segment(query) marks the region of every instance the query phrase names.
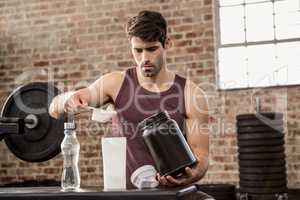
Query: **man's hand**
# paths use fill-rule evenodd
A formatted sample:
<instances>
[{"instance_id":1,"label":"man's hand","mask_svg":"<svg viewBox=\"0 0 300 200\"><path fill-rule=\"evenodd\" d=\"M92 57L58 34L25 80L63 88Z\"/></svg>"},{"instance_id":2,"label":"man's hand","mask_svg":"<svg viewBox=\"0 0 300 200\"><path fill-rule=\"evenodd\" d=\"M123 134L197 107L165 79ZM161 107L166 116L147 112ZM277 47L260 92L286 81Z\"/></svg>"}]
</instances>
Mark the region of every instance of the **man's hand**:
<instances>
[{"instance_id":1,"label":"man's hand","mask_svg":"<svg viewBox=\"0 0 300 200\"><path fill-rule=\"evenodd\" d=\"M89 98L90 94L89 89L79 89L81 90L63 93L55 97L52 101L49 107L49 114L53 117L57 119L64 113L69 112L75 112L79 110L81 108L88 106Z\"/></svg>"},{"instance_id":2,"label":"man's hand","mask_svg":"<svg viewBox=\"0 0 300 200\"><path fill-rule=\"evenodd\" d=\"M65 101L63 107L64 105L64 112L76 112L87 107L88 105L89 92L86 90L78 90L78 91L74 93Z\"/></svg>"},{"instance_id":3,"label":"man's hand","mask_svg":"<svg viewBox=\"0 0 300 200\"><path fill-rule=\"evenodd\" d=\"M203 172L201 172L201 167L199 161L193 168L187 167L185 169L185 174L178 176L180 177L165 176L161 176L158 172L157 177L157 178L160 184L164 186L173 187L187 185L195 182L199 180L202 176Z\"/></svg>"}]
</instances>

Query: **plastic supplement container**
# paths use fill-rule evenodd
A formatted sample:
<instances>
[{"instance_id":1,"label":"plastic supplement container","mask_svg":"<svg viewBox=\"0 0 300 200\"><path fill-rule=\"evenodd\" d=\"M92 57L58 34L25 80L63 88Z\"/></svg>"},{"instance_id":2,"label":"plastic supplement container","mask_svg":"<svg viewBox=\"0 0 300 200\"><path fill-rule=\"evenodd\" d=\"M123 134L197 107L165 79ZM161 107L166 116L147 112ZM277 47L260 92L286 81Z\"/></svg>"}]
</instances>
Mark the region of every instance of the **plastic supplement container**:
<instances>
[{"instance_id":1,"label":"plastic supplement container","mask_svg":"<svg viewBox=\"0 0 300 200\"><path fill-rule=\"evenodd\" d=\"M170 117L166 111L160 112L145 119L139 124L139 129L142 131L144 140L155 162L157 169L162 176L170 175L175 176L185 172L185 167L195 165L197 161L193 153L179 127L176 121L170 118Z\"/></svg>"}]
</instances>

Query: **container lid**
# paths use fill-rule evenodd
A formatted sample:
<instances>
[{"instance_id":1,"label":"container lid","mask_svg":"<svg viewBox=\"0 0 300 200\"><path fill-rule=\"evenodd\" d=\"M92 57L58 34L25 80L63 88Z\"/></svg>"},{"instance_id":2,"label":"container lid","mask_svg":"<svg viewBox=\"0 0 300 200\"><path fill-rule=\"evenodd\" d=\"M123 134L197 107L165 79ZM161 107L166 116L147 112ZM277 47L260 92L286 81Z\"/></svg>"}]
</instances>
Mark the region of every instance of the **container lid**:
<instances>
[{"instance_id":1,"label":"container lid","mask_svg":"<svg viewBox=\"0 0 300 200\"><path fill-rule=\"evenodd\" d=\"M162 120L164 120L170 118L169 113L168 115L167 111L162 111L160 112L155 114L150 116L151 117L146 118L138 124L138 128L141 129L145 129L147 127L152 126L157 123L161 121Z\"/></svg>"},{"instance_id":2,"label":"container lid","mask_svg":"<svg viewBox=\"0 0 300 200\"><path fill-rule=\"evenodd\" d=\"M130 179L132 184L136 186L138 188L154 188L158 186L159 184L159 182L155 179L157 171L155 169L152 165L144 165L135 170L132 174Z\"/></svg>"}]
</instances>

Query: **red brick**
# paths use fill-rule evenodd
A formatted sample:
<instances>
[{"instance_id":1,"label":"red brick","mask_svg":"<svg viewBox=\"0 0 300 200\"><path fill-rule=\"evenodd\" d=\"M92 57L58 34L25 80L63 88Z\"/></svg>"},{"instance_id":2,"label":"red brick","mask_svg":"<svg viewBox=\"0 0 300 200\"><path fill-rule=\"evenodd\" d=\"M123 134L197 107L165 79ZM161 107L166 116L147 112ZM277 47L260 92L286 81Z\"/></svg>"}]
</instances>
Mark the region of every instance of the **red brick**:
<instances>
[{"instance_id":1,"label":"red brick","mask_svg":"<svg viewBox=\"0 0 300 200\"><path fill-rule=\"evenodd\" d=\"M44 173L47 174L55 174L59 172L59 169L55 168L46 168L45 170L44 168Z\"/></svg>"},{"instance_id":2,"label":"red brick","mask_svg":"<svg viewBox=\"0 0 300 200\"><path fill-rule=\"evenodd\" d=\"M123 57L120 53L119 55L117 54L111 54L113 55L108 55L106 56L106 60L122 60L123 58Z\"/></svg>"},{"instance_id":3,"label":"red brick","mask_svg":"<svg viewBox=\"0 0 300 200\"><path fill-rule=\"evenodd\" d=\"M190 47L186 48L187 53L199 53L203 52L203 47Z\"/></svg>"},{"instance_id":4,"label":"red brick","mask_svg":"<svg viewBox=\"0 0 300 200\"><path fill-rule=\"evenodd\" d=\"M175 26L174 29L175 32L187 32L192 31L193 27L192 25L182 25L178 26Z\"/></svg>"},{"instance_id":5,"label":"red brick","mask_svg":"<svg viewBox=\"0 0 300 200\"><path fill-rule=\"evenodd\" d=\"M36 25L49 24L49 21L45 19L38 19L40 20L35 20L34 23Z\"/></svg>"},{"instance_id":6,"label":"red brick","mask_svg":"<svg viewBox=\"0 0 300 200\"><path fill-rule=\"evenodd\" d=\"M1 169L0 172L0 176L3 175L7 175L7 170L5 169Z\"/></svg>"},{"instance_id":7,"label":"red brick","mask_svg":"<svg viewBox=\"0 0 300 200\"><path fill-rule=\"evenodd\" d=\"M96 168L94 167L88 167L87 170L88 173L91 173L96 171Z\"/></svg>"},{"instance_id":8,"label":"red brick","mask_svg":"<svg viewBox=\"0 0 300 200\"><path fill-rule=\"evenodd\" d=\"M190 60L194 57L190 56L186 55L187 56L179 56L174 58L174 61L177 62L185 62Z\"/></svg>"},{"instance_id":9,"label":"red brick","mask_svg":"<svg viewBox=\"0 0 300 200\"><path fill-rule=\"evenodd\" d=\"M194 21L192 17L186 17L188 18L183 18L182 21L184 24L187 23L193 23Z\"/></svg>"},{"instance_id":10,"label":"red brick","mask_svg":"<svg viewBox=\"0 0 300 200\"><path fill-rule=\"evenodd\" d=\"M172 40L177 40L183 38L183 35L181 34L171 34L170 37Z\"/></svg>"},{"instance_id":11,"label":"red brick","mask_svg":"<svg viewBox=\"0 0 300 200\"><path fill-rule=\"evenodd\" d=\"M92 153L88 152L83 154L86 158L93 158L99 155L97 154L99 153Z\"/></svg>"},{"instance_id":12,"label":"red brick","mask_svg":"<svg viewBox=\"0 0 300 200\"><path fill-rule=\"evenodd\" d=\"M204 5L211 5L212 4L211 0L204 0Z\"/></svg>"},{"instance_id":13,"label":"red brick","mask_svg":"<svg viewBox=\"0 0 300 200\"><path fill-rule=\"evenodd\" d=\"M83 58L78 58L80 57L76 58L72 58L70 61L70 64L79 64L85 62L85 59Z\"/></svg>"},{"instance_id":14,"label":"red brick","mask_svg":"<svg viewBox=\"0 0 300 200\"><path fill-rule=\"evenodd\" d=\"M16 167L16 163L2 163L1 166L3 168L11 168Z\"/></svg>"},{"instance_id":15,"label":"red brick","mask_svg":"<svg viewBox=\"0 0 300 200\"><path fill-rule=\"evenodd\" d=\"M15 79L11 78L4 77L2 78L1 76L1 82L3 83L7 83L15 81L13 80Z\"/></svg>"},{"instance_id":16,"label":"red brick","mask_svg":"<svg viewBox=\"0 0 300 200\"><path fill-rule=\"evenodd\" d=\"M67 61L64 59L60 60L55 60L51 61L51 64L54 65L61 65L66 64Z\"/></svg>"},{"instance_id":17,"label":"red brick","mask_svg":"<svg viewBox=\"0 0 300 200\"><path fill-rule=\"evenodd\" d=\"M212 19L212 15L211 14L208 14L204 15L204 20L207 21L211 21Z\"/></svg>"},{"instance_id":18,"label":"red brick","mask_svg":"<svg viewBox=\"0 0 300 200\"><path fill-rule=\"evenodd\" d=\"M14 65L12 64L3 64L1 65L0 66L0 70L10 70L14 68Z\"/></svg>"},{"instance_id":19,"label":"red brick","mask_svg":"<svg viewBox=\"0 0 300 200\"><path fill-rule=\"evenodd\" d=\"M90 28L86 31L90 34L96 33L97 34L104 32L105 32L105 28L103 27L92 27Z\"/></svg>"},{"instance_id":20,"label":"red brick","mask_svg":"<svg viewBox=\"0 0 300 200\"><path fill-rule=\"evenodd\" d=\"M179 19L171 19L167 20L167 22L168 26L172 26L179 25L181 24L181 20Z\"/></svg>"},{"instance_id":21,"label":"red brick","mask_svg":"<svg viewBox=\"0 0 300 200\"><path fill-rule=\"evenodd\" d=\"M12 181L16 178L15 177L9 176L3 176L5 177L0 177L0 182L3 183L9 183L14 182Z\"/></svg>"},{"instance_id":22,"label":"red brick","mask_svg":"<svg viewBox=\"0 0 300 200\"><path fill-rule=\"evenodd\" d=\"M82 28L85 27L92 27L95 23L95 21L93 20L82 20L84 21L80 21L77 23L78 27Z\"/></svg>"},{"instance_id":23,"label":"red brick","mask_svg":"<svg viewBox=\"0 0 300 200\"><path fill-rule=\"evenodd\" d=\"M32 53L32 49L20 49L16 51L16 54L31 54Z\"/></svg>"},{"instance_id":24,"label":"red brick","mask_svg":"<svg viewBox=\"0 0 300 200\"><path fill-rule=\"evenodd\" d=\"M192 42L191 40L177 40L179 41L174 41L174 47L182 47L189 46L193 43Z\"/></svg>"},{"instance_id":25,"label":"red brick","mask_svg":"<svg viewBox=\"0 0 300 200\"><path fill-rule=\"evenodd\" d=\"M193 38L197 37L197 34L194 32L189 32L191 33L186 33L185 36L187 38Z\"/></svg>"},{"instance_id":26,"label":"red brick","mask_svg":"<svg viewBox=\"0 0 300 200\"><path fill-rule=\"evenodd\" d=\"M17 76L21 74L23 72L19 70L12 70L10 71L9 72L9 76Z\"/></svg>"},{"instance_id":27,"label":"red brick","mask_svg":"<svg viewBox=\"0 0 300 200\"><path fill-rule=\"evenodd\" d=\"M49 61L38 61L40 62L35 62L34 65L36 67L41 67L48 66L49 65Z\"/></svg>"},{"instance_id":28,"label":"red brick","mask_svg":"<svg viewBox=\"0 0 300 200\"><path fill-rule=\"evenodd\" d=\"M118 62L118 67L127 67L132 66L133 63L130 61L124 61L122 62Z\"/></svg>"},{"instance_id":29,"label":"red brick","mask_svg":"<svg viewBox=\"0 0 300 200\"><path fill-rule=\"evenodd\" d=\"M205 31L204 35L207 36L213 36L213 30L207 30L209 31Z\"/></svg>"}]
</instances>

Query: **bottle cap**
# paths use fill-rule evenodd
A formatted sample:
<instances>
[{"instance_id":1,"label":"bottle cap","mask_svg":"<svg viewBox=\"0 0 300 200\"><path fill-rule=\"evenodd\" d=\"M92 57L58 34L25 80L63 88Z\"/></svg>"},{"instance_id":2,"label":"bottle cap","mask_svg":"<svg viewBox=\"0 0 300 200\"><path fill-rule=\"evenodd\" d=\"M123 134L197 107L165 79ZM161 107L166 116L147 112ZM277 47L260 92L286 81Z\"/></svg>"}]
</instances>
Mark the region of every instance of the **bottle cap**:
<instances>
[{"instance_id":1,"label":"bottle cap","mask_svg":"<svg viewBox=\"0 0 300 200\"><path fill-rule=\"evenodd\" d=\"M73 130L76 128L75 122L74 121L72 122L65 122L64 125L64 129Z\"/></svg>"}]
</instances>

